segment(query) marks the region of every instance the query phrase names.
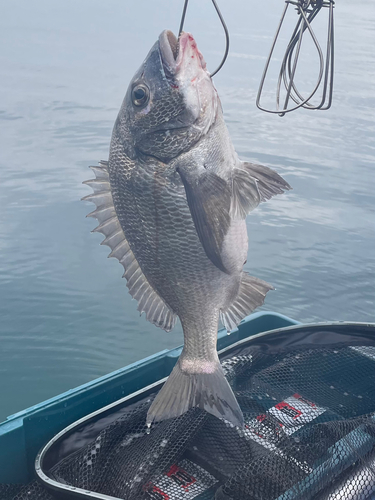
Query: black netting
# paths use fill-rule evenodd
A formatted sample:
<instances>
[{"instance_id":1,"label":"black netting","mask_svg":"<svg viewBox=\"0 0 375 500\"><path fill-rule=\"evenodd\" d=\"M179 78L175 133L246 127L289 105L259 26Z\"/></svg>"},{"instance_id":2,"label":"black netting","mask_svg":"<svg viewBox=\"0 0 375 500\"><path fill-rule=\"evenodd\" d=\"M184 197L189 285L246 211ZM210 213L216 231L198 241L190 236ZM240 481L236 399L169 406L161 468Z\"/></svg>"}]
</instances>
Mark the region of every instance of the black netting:
<instances>
[{"instance_id":1,"label":"black netting","mask_svg":"<svg viewBox=\"0 0 375 500\"><path fill-rule=\"evenodd\" d=\"M249 345L222 362L244 414L246 424L242 431L198 409L193 409L179 418L157 424L147 434L144 420L153 397L142 401L125 410L86 445L68 453L48 470L49 477L60 483L122 499L184 500L298 500L361 500L375 498L375 348L367 346L302 347L276 352ZM40 484L34 483L19 490L0 489L0 497L5 500L51 500L49 494Z\"/></svg>"}]
</instances>

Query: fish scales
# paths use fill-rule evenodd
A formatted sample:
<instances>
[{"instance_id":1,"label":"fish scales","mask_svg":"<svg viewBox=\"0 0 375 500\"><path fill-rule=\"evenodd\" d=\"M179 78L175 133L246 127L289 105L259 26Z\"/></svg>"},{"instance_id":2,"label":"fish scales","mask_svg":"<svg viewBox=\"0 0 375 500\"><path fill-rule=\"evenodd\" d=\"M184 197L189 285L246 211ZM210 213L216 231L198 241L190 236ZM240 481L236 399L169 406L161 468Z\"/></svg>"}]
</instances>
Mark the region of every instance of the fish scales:
<instances>
[{"instance_id":1,"label":"fish scales","mask_svg":"<svg viewBox=\"0 0 375 500\"><path fill-rule=\"evenodd\" d=\"M180 415L192 407L198 407L239 426L243 425L242 413L221 368L216 349L219 317L229 331L262 302L271 285L246 273L242 269L247 257L246 215L261 202L291 187L277 173L265 167L240 161L234 149L224 121L219 99L194 38L188 33L182 34L179 40L169 31L164 31L131 81L114 127L111 143L109 162L94 170L98 180L99 197L86 197L97 204L98 231L103 232L114 256L123 264L130 293L138 302L138 308L153 323L167 330L172 328L177 316L181 321L184 334L184 347L176 366L151 406L147 416L148 424Z\"/></svg>"},{"instance_id":2,"label":"fish scales","mask_svg":"<svg viewBox=\"0 0 375 500\"><path fill-rule=\"evenodd\" d=\"M128 242L133 250L142 269L150 283L163 297L176 314L181 317L186 310L196 311L201 304L206 302L207 292L214 287L218 303L223 292L221 286L224 280L232 279L216 268L207 257L198 238L185 197L183 184L177 177L176 173L171 174L172 180L167 177L155 164L143 164L139 169L134 181L122 183L119 178L113 193L114 205Z\"/></svg>"}]
</instances>

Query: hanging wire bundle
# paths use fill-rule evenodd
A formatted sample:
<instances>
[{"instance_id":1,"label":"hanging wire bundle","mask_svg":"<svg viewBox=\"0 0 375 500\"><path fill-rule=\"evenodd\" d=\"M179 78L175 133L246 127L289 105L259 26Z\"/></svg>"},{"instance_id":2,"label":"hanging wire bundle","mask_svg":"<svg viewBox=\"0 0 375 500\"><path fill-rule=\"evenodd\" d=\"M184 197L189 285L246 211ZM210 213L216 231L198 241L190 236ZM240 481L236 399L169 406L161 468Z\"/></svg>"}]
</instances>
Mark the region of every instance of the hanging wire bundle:
<instances>
[{"instance_id":1,"label":"hanging wire bundle","mask_svg":"<svg viewBox=\"0 0 375 500\"><path fill-rule=\"evenodd\" d=\"M334 58L334 29L333 16L334 0L286 0L284 9L265 67L261 80L257 96L256 104L259 109L282 116L299 108L327 110L331 107L333 88ZM284 55L279 73L276 92L276 109L268 109L260 104L261 99L270 64L288 9L290 5L294 6L298 16L297 22ZM319 58L319 64L318 77L312 91L305 98L297 87L295 79L297 66L300 56L303 37L306 32L310 35ZM325 56L311 25L322 8L325 12L328 8L328 29L326 43L326 51ZM226 44L225 53L219 66L211 75L211 77L218 73L224 64L229 53L229 33L223 17L215 0L211 0L225 32ZM185 0L179 30L179 36L182 32L189 0ZM312 99L317 93L321 88L321 100L316 104L312 104ZM286 93L285 98L280 98L284 86ZM289 107L291 100L296 105Z\"/></svg>"},{"instance_id":2,"label":"hanging wire bundle","mask_svg":"<svg viewBox=\"0 0 375 500\"><path fill-rule=\"evenodd\" d=\"M275 113L283 116L287 113L302 107L306 109L316 109L325 110L330 108L332 102L334 57L334 35L333 16L334 0L286 0L286 4L268 57L259 87L256 104L259 109L271 113ZM290 5L294 5L298 15L298 19L281 64L277 85L276 96L276 109L268 109L264 107L260 103L272 56L287 12ZM297 87L295 80L297 66L299 59L303 37L305 32L309 33L316 49L319 59L319 71L316 83L309 95L305 98ZM313 21L322 9L328 9L329 14L327 39L325 56L311 25ZM322 96L318 105L310 102L320 87L322 91ZM281 100L281 93L284 85L286 93L285 98ZM292 100L296 106L289 107Z\"/></svg>"}]
</instances>

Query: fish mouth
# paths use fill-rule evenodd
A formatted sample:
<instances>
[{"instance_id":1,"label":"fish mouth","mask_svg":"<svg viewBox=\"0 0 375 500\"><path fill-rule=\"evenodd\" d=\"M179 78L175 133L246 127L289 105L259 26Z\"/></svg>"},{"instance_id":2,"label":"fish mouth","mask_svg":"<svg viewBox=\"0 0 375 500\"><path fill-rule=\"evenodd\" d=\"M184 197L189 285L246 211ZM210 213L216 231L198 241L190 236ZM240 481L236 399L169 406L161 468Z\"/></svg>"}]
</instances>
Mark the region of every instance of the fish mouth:
<instances>
[{"instance_id":1,"label":"fish mouth","mask_svg":"<svg viewBox=\"0 0 375 500\"><path fill-rule=\"evenodd\" d=\"M206 71L206 64L202 55L198 49L196 42L191 34L186 32L181 33L178 39L171 30L164 30L159 37L159 47L164 70L167 79L171 80L175 78L177 73L181 71L185 65L191 65L193 59L195 59L194 63L197 73L202 69Z\"/></svg>"},{"instance_id":2,"label":"fish mouth","mask_svg":"<svg viewBox=\"0 0 375 500\"><path fill-rule=\"evenodd\" d=\"M169 30L164 30L159 37L159 47L160 55L165 76L168 82L174 87L176 86L175 81L178 54L179 52L179 42L173 32Z\"/></svg>"},{"instance_id":3,"label":"fish mouth","mask_svg":"<svg viewBox=\"0 0 375 500\"><path fill-rule=\"evenodd\" d=\"M158 127L158 131L177 129L195 129L195 133L200 134L201 129L205 131L207 119L211 123L210 117L211 101L216 109L216 95L203 57L198 49L196 41L190 33L184 32L177 39L171 30L164 30L159 37L159 52L166 81L172 88L174 93L178 93L180 100L180 113Z\"/></svg>"},{"instance_id":4,"label":"fish mouth","mask_svg":"<svg viewBox=\"0 0 375 500\"><path fill-rule=\"evenodd\" d=\"M179 48L179 42L173 32L169 30L164 30L159 37L159 45L163 66L167 68L168 72L173 72L176 67L176 61L178 56Z\"/></svg>"}]
</instances>

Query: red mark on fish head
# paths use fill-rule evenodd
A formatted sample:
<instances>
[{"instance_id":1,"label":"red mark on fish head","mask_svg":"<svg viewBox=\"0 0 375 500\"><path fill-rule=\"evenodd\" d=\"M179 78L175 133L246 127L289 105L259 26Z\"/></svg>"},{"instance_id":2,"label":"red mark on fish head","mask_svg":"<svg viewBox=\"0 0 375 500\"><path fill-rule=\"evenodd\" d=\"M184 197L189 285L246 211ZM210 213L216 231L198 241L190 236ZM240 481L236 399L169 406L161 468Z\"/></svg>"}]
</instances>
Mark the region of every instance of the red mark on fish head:
<instances>
[{"instance_id":1,"label":"red mark on fish head","mask_svg":"<svg viewBox=\"0 0 375 500\"><path fill-rule=\"evenodd\" d=\"M202 55L199 50L196 42L191 34L187 33L182 33L179 40L179 55L177 61L178 66L183 65L183 60L185 60L185 65L189 64L188 63L188 59L192 59L197 61L197 71L200 65L201 69L206 69L206 64Z\"/></svg>"}]
</instances>

